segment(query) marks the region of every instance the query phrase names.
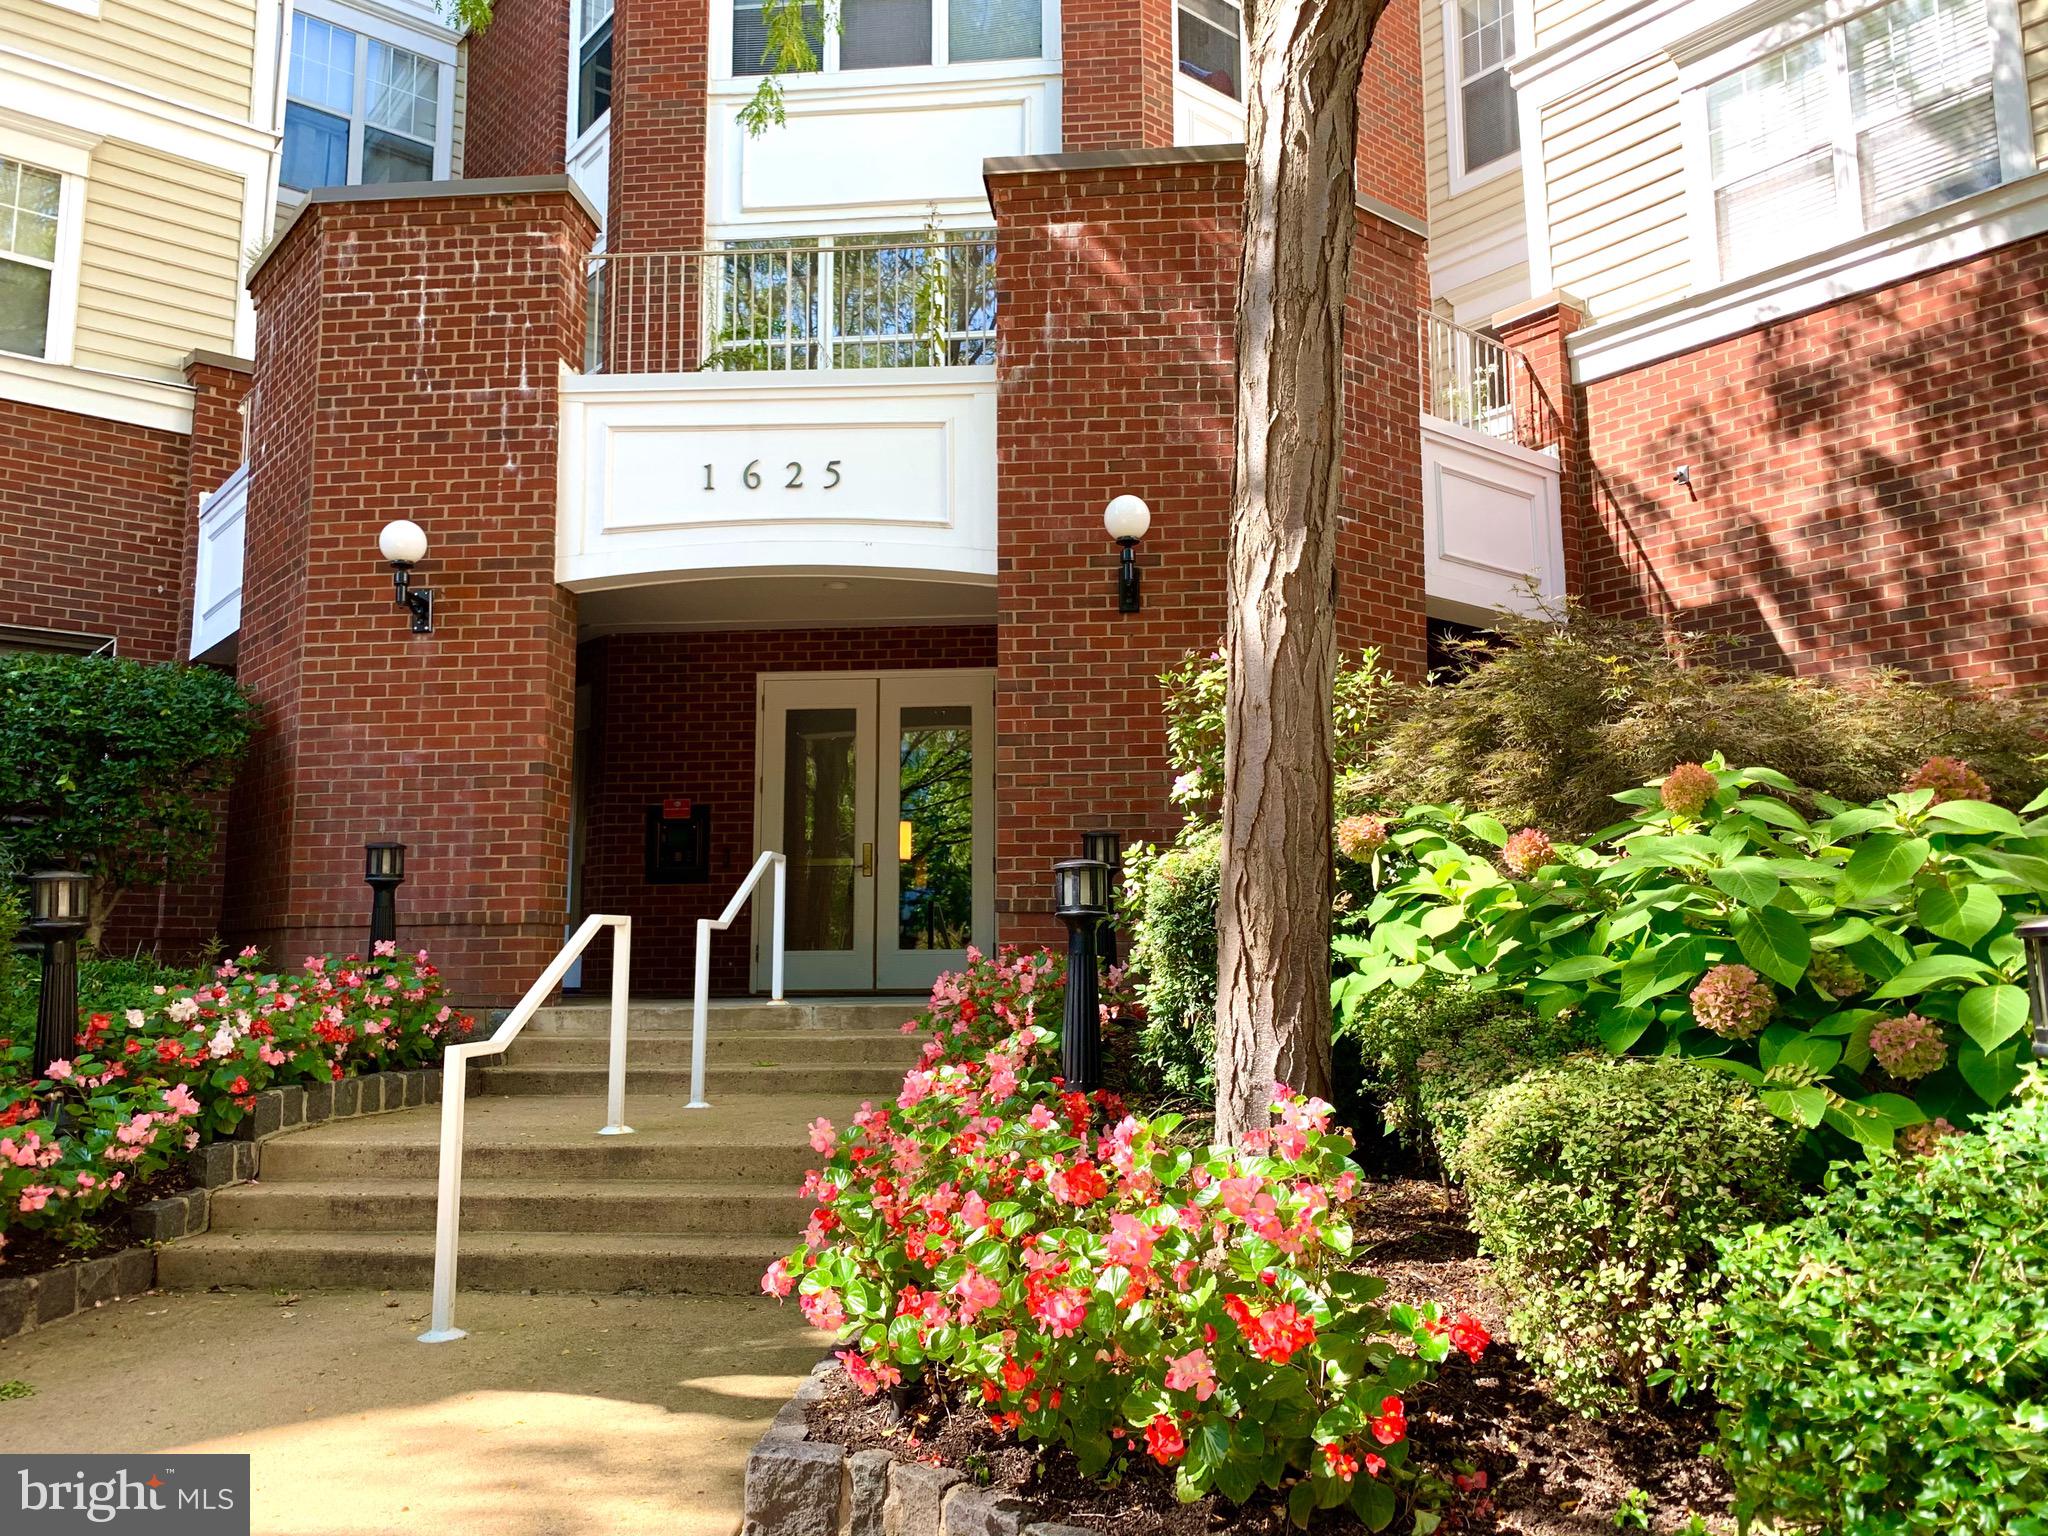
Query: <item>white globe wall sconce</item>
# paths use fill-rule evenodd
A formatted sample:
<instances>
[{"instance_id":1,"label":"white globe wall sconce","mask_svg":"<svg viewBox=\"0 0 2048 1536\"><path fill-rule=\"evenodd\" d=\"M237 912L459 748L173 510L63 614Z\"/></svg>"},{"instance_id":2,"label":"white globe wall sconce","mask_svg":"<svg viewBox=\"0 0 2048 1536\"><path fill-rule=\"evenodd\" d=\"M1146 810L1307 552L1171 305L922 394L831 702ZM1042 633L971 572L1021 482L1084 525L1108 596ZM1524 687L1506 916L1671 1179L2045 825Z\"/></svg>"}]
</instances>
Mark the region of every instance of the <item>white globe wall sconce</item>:
<instances>
[{"instance_id":1,"label":"white globe wall sconce","mask_svg":"<svg viewBox=\"0 0 2048 1536\"><path fill-rule=\"evenodd\" d=\"M411 569L425 557L428 545L426 533L418 524L409 520L399 519L386 524L379 536L379 551L392 568L396 604L410 610L412 633L419 634L431 633L434 602L431 589L411 587Z\"/></svg>"},{"instance_id":2,"label":"white globe wall sconce","mask_svg":"<svg viewBox=\"0 0 2048 1536\"><path fill-rule=\"evenodd\" d=\"M1133 613L1141 609L1141 578L1135 559L1137 546L1149 530L1152 515L1147 503L1136 495L1124 494L1111 499L1104 511L1104 528L1120 550L1118 589L1120 612Z\"/></svg>"}]
</instances>

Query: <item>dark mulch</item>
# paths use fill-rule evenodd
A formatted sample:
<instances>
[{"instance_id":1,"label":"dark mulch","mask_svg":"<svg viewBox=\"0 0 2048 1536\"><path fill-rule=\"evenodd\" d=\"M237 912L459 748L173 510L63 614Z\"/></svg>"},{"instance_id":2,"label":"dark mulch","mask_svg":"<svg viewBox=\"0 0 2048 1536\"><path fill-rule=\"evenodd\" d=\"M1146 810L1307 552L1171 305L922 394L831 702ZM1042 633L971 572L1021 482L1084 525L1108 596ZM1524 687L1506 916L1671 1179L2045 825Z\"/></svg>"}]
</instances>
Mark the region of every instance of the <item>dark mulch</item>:
<instances>
[{"instance_id":1,"label":"dark mulch","mask_svg":"<svg viewBox=\"0 0 2048 1536\"><path fill-rule=\"evenodd\" d=\"M1554 1402L1510 1345L1497 1340L1477 1367L1454 1355L1430 1386L1409 1395L1413 1463L1449 1477L1484 1472L1487 1486L1458 1493L1445 1513L1444 1531L1499 1536L1588 1536L1615 1531L1617 1511L1632 1492L1649 1525L1623 1528L1679 1532L1693 1512L1708 1517L1712 1531L1729 1531L1727 1485L1718 1466L1698 1455L1712 1428L1706 1410L1666 1411L1589 1423ZM808 1418L812 1437L862 1449L875 1447L957 1468L979 1482L1029 1498L1046 1518L1119 1536L1279 1536L1289 1530L1283 1498L1266 1492L1241 1508L1213 1498L1183 1505L1176 1500L1171 1472L1138 1455L1114 1485L1085 1478L1064 1449L1028 1447L990 1429L977 1401L965 1396L950 1400L922 1385L869 1401L837 1374ZM1456 1193L1418 1179L1396 1179L1372 1187L1356 1227L1363 1267L1389 1281L1389 1299L1471 1312L1498 1336L1504 1323ZM1314 1522L1320 1536L1361 1530L1346 1514L1325 1514Z\"/></svg>"},{"instance_id":2,"label":"dark mulch","mask_svg":"<svg viewBox=\"0 0 2048 1536\"><path fill-rule=\"evenodd\" d=\"M133 1244L129 1213L140 1204L191 1188L193 1180L188 1166L179 1161L122 1192L124 1198L112 1200L83 1219L71 1242L47 1230L8 1233L4 1250L0 1250L0 1279L26 1278L77 1260L113 1253Z\"/></svg>"}]
</instances>

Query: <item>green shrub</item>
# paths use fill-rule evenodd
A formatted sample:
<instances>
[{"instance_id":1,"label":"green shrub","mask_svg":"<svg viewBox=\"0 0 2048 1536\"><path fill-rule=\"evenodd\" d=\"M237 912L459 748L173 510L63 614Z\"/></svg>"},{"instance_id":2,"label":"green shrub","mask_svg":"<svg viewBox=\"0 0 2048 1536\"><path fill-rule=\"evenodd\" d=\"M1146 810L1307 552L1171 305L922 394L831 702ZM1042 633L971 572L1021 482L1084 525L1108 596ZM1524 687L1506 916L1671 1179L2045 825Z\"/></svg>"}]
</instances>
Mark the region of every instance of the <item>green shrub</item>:
<instances>
[{"instance_id":1,"label":"green shrub","mask_svg":"<svg viewBox=\"0 0 2048 1536\"><path fill-rule=\"evenodd\" d=\"M1884 670L1820 681L1730 670L1715 663L1719 642L1701 635L1668 635L1649 622L1603 617L1573 605L1549 614L1498 617L1495 636L1467 645L1472 661L1456 682L1406 694L1399 717L1381 725L1356 791L1387 809L1457 800L1511 825L1540 825L1556 837L1585 838L1611 820L1611 796L1679 763L1713 756L1774 768L1809 789L1860 803L1894 791L1931 754L1965 759L1983 775L1998 802L2017 807L2048 783L2039 755L2048 744L2048 706L2025 696L1922 684Z\"/></svg>"},{"instance_id":2,"label":"green shrub","mask_svg":"<svg viewBox=\"0 0 2048 1536\"><path fill-rule=\"evenodd\" d=\"M1160 852L1141 851L1130 859L1126 899L1137 907L1129 959L1146 1016L1137 1044L1140 1065L1171 1091L1197 1097L1213 1095L1214 1079L1219 833L1213 829L1189 832L1182 841Z\"/></svg>"},{"instance_id":3,"label":"green shrub","mask_svg":"<svg viewBox=\"0 0 2048 1536\"><path fill-rule=\"evenodd\" d=\"M1339 1037L1353 1040L1359 1052L1368 1090L1377 1095L1387 1127L1415 1145L1431 1150L1448 1167L1490 1094L1533 1068L1598 1044L1597 1038L1575 1013L1542 1020L1507 992L1478 990L1463 981L1438 981L1408 990L1384 989L1348 1017Z\"/></svg>"},{"instance_id":4,"label":"green shrub","mask_svg":"<svg viewBox=\"0 0 2048 1536\"><path fill-rule=\"evenodd\" d=\"M1552 1381L1560 1401L1592 1414L1641 1402L1656 1375L1671 1365L1680 1331L1720 1286L1714 1240L1759 1220L1775 1220L1791 1207L1795 1193L1788 1169L1792 1138L1741 1083L1679 1058L1617 1061L1590 1056L1539 1068L1493 1093L1454 1161L1469 1196L1472 1222L1510 1308L1510 1335Z\"/></svg>"},{"instance_id":5,"label":"green shrub","mask_svg":"<svg viewBox=\"0 0 2048 1536\"><path fill-rule=\"evenodd\" d=\"M112 656L0 655L0 805L25 808L34 820L8 831L10 862L21 871L69 864L93 875L92 943L123 891L202 872L214 844L216 795L227 787L252 729L252 705L231 677L208 668L146 664Z\"/></svg>"},{"instance_id":6,"label":"green shrub","mask_svg":"<svg viewBox=\"0 0 2048 1536\"><path fill-rule=\"evenodd\" d=\"M1942 1139L1933 1157L1883 1159L1859 1174L1838 1168L1806 1217L1774 1230L1753 1229L1723 1244L1724 1296L1686 1352L1686 1375L1712 1383L1724 1404L1718 1450L1734 1477L1739 1518L1765 1520L1778 1532L1855 1536L2039 1536L2048 1533L2048 1085L2037 1068L2016 1104L1985 1119L1982 1135Z\"/></svg>"},{"instance_id":7,"label":"green shrub","mask_svg":"<svg viewBox=\"0 0 2048 1536\"><path fill-rule=\"evenodd\" d=\"M1755 1086L1766 1109L1802 1127L1822 1161L1846 1149L1838 1137L1888 1151L1898 1130L1940 1117L1959 1122L2003 1102L2018 1079L2028 1016L2017 922L2048 904L2048 817L1914 789L1856 808L1824 797L1814 822L1793 806L1797 787L1769 769L1726 770L1715 759L1616 797L1638 811L1600 848L1559 843L1453 807L1419 806L1397 822L1390 840L1410 862L1366 910L1367 933L1336 938L1337 953L1357 967L1335 984L1347 1014L1384 986L1410 987L1445 974L1510 992L1544 1018L1579 1011L1611 1052L1697 1056Z\"/></svg>"}]
</instances>

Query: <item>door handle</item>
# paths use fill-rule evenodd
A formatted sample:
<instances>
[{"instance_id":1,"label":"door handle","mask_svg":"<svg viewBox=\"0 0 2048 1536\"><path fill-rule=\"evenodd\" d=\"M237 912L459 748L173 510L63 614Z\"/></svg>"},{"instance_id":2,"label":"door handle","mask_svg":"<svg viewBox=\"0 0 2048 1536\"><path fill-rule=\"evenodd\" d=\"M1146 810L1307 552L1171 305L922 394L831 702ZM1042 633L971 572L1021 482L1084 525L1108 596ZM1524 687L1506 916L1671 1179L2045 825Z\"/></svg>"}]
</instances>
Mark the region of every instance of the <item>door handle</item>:
<instances>
[{"instance_id":1,"label":"door handle","mask_svg":"<svg viewBox=\"0 0 2048 1536\"><path fill-rule=\"evenodd\" d=\"M861 846L860 875L865 878L871 878L874 874L874 843L865 841Z\"/></svg>"}]
</instances>

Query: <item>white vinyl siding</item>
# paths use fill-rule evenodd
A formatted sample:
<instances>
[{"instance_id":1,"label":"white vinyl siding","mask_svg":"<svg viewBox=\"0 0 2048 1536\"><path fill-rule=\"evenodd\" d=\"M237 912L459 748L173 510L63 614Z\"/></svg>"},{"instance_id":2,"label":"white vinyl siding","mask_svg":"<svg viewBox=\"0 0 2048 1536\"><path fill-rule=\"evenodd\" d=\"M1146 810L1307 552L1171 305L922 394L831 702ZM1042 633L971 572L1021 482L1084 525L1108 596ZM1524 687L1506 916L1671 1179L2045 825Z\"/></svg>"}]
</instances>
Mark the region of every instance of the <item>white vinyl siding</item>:
<instances>
[{"instance_id":1,"label":"white vinyl siding","mask_svg":"<svg viewBox=\"0 0 2048 1536\"><path fill-rule=\"evenodd\" d=\"M98 17L90 17L43 0L0 0L0 36L37 54L92 74L107 77L167 99L247 122L250 116L256 0L104 0Z\"/></svg>"},{"instance_id":2,"label":"white vinyl siding","mask_svg":"<svg viewBox=\"0 0 2048 1536\"><path fill-rule=\"evenodd\" d=\"M2037 160L2048 159L2048 0L2020 0L2020 14L2031 120Z\"/></svg>"},{"instance_id":3,"label":"white vinyl siding","mask_svg":"<svg viewBox=\"0 0 2048 1536\"><path fill-rule=\"evenodd\" d=\"M1424 102L1425 146L1429 201L1430 255L1433 272L1456 269L1461 289L1479 285L1464 254L1498 249L1521 232L1525 221L1521 175L1509 171L1454 193L1451 189L1448 77L1444 52L1445 6L1435 0L1422 0L1420 39ZM1528 292L1527 260L1516 258L1493 269L1497 279L1484 283L1487 292L1512 290L1524 298ZM1459 313L1461 323L1484 323L1485 315ZM1446 293L1445 285L1438 283L1437 293Z\"/></svg>"},{"instance_id":4,"label":"white vinyl siding","mask_svg":"<svg viewBox=\"0 0 2048 1536\"><path fill-rule=\"evenodd\" d=\"M86 193L74 360L78 365L121 374L182 382L180 359L195 347L231 352L241 263L240 228L243 188L238 176L111 140L95 149Z\"/></svg>"}]
</instances>

